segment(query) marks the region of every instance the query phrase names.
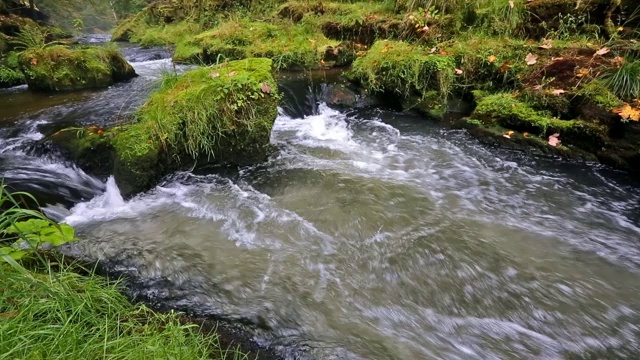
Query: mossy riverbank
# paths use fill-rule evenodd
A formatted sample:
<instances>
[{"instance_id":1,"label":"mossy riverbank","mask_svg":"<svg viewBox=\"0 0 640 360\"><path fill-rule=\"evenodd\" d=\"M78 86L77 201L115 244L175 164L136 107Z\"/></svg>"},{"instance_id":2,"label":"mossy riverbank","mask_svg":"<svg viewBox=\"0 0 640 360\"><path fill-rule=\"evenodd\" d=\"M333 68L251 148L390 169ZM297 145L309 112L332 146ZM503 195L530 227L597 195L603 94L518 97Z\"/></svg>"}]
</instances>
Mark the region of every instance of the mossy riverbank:
<instances>
[{"instance_id":1,"label":"mossy riverbank","mask_svg":"<svg viewBox=\"0 0 640 360\"><path fill-rule=\"evenodd\" d=\"M638 4L633 1L585 1L575 7L575 2L560 0L510 1L468 1L323 1L311 3L302 1L272 1L266 4L205 1L200 8L189 7L187 2L175 1L170 4L157 2L122 24L115 32L115 40L129 40L146 44L175 44L174 61L198 64L209 64L244 58L265 57L273 60L275 70L343 67L348 78L366 90L407 110L416 110L434 119L441 119L450 98L465 98L478 106L468 120L457 125L480 127L490 131L472 132L486 136L499 128L537 138L544 144L549 136L559 132L560 144L548 144L551 153L576 151L618 168L632 171L637 168L640 140L637 136L640 84L636 69L640 69L640 48L635 38Z\"/></svg>"}]
</instances>

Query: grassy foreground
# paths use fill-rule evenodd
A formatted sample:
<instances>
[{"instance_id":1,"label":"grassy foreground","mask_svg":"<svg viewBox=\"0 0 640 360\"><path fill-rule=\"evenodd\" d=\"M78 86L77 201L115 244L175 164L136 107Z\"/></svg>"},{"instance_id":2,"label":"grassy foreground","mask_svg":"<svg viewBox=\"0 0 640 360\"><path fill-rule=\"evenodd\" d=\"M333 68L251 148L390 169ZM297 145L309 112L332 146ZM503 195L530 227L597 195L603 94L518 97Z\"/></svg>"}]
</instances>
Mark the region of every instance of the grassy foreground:
<instances>
[{"instance_id":1,"label":"grassy foreground","mask_svg":"<svg viewBox=\"0 0 640 360\"><path fill-rule=\"evenodd\" d=\"M31 272L2 263L0 267L0 276L3 280L0 291L0 359L85 359L112 358L119 359L237 359L243 357L235 351L224 351L218 346L216 338L198 332L197 326L184 324L177 313L159 314L141 305L133 305L120 293L118 284L108 283L106 279L95 275L83 276L68 269L49 266L42 272Z\"/></svg>"},{"instance_id":2,"label":"grassy foreground","mask_svg":"<svg viewBox=\"0 0 640 360\"><path fill-rule=\"evenodd\" d=\"M55 223L38 210L29 210L26 206L37 206L37 200L27 193L9 191L6 185L0 183L0 296L0 359L211 359L244 359L248 357L235 350L223 350L215 333L204 331L177 313L160 314L140 304L132 304L122 293L120 284L99 276L77 265L66 265L69 259L60 259L51 252L43 252L45 248L75 241L74 231L69 225Z\"/></svg>"}]
</instances>

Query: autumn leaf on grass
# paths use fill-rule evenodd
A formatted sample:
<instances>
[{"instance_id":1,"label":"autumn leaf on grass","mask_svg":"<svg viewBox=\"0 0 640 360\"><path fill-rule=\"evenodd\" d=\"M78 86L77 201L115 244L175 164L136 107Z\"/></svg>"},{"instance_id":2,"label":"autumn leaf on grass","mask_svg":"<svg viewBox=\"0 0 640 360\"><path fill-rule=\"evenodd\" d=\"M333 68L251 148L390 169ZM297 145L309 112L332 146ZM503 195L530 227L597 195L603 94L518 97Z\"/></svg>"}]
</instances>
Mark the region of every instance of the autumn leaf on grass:
<instances>
[{"instance_id":1,"label":"autumn leaf on grass","mask_svg":"<svg viewBox=\"0 0 640 360\"><path fill-rule=\"evenodd\" d=\"M209 75L213 78L216 78L220 76L221 75L217 72L213 72Z\"/></svg>"},{"instance_id":2,"label":"autumn leaf on grass","mask_svg":"<svg viewBox=\"0 0 640 360\"><path fill-rule=\"evenodd\" d=\"M632 107L630 104L626 103L625 104L617 108L613 108L613 112L619 115L620 115L621 118L625 120L640 121L640 109L638 108Z\"/></svg>"},{"instance_id":3,"label":"autumn leaf on grass","mask_svg":"<svg viewBox=\"0 0 640 360\"><path fill-rule=\"evenodd\" d=\"M503 137L510 139L511 139L511 135L514 134L514 133L515 132L510 130L503 134Z\"/></svg>"},{"instance_id":4,"label":"autumn leaf on grass","mask_svg":"<svg viewBox=\"0 0 640 360\"><path fill-rule=\"evenodd\" d=\"M36 58L32 58L30 62L32 66L33 65L37 65L38 61Z\"/></svg>"},{"instance_id":5,"label":"autumn leaf on grass","mask_svg":"<svg viewBox=\"0 0 640 360\"><path fill-rule=\"evenodd\" d=\"M560 134L558 133L556 133L549 136L548 140L548 144L555 147L556 146L560 144L561 142L559 139Z\"/></svg>"},{"instance_id":6,"label":"autumn leaf on grass","mask_svg":"<svg viewBox=\"0 0 640 360\"><path fill-rule=\"evenodd\" d=\"M463 73L463 70L456 68L455 70L455 74L460 75L464 74Z\"/></svg>"},{"instance_id":7,"label":"autumn leaf on grass","mask_svg":"<svg viewBox=\"0 0 640 360\"><path fill-rule=\"evenodd\" d=\"M263 93L267 93L267 94L271 93L271 88L266 82L262 82L261 86L261 90Z\"/></svg>"},{"instance_id":8,"label":"autumn leaf on grass","mask_svg":"<svg viewBox=\"0 0 640 360\"><path fill-rule=\"evenodd\" d=\"M500 72L503 73L507 73L505 72L509 71L511 65L512 64L508 61L503 62L503 63L500 68Z\"/></svg>"},{"instance_id":9,"label":"autumn leaf on grass","mask_svg":"<svg viewBox=\"0 0 640 360\"><path fill-rule=\"evenodd\" d=\"M546 38L540 46L539 44L539 48L542 49L551 49L552 47L552 41L550 40L546 40Z\"/></svg>"},{"instance_id":10,"label":"autumn leaf on grass","mask_svg":"<svg viewBox=\"0 0 640 360\"><path fill-rule=\"evenodd\" d=\"M523 135L525 137L526 137L530 134L528 132L524 132Z\"/></svg>"},{"instance_id":11,"label":"autumn leaf on grass","mask_svg":"<svg viewBox=\"0 0 640 360\"><path fill-rule=\"evenodd\" d=\"M589 74L590 73L590 69L586 68L580 68L577 74L576 73L576 77L583 77Z\"/></svg>"},{"instance_id":12,"label":"autumn leaf on grass","mask_svg":"<svg viewBox=\"0 0 640 360\"><path fill-rule=\"evenodd\" d=\"M610 52L610 49L606 47L603 47L595 52L594 56L599 55L601 56Z\"/></svg>"},{"instance_id":13,"label":"autumn leaf on grass","mask_svg":"<svg viewBox=\"0 0 640 360\"><path fill-rule=\"evenodd\" d=\"M515 5L513 0L509 0L509 2L508 2L511 9L513 9Z\"/></svg>"},{"instance_id":14,"label":"autumn leaf on grass","mask_svg":"<svg viewBox=\"0 0 640 360\"><path fill-rule=\"evenodd\" d=\"M620 56L615 56L611 61L615 66L619 68L624 62L624 58Z\"/></svg>"},{"instance_id":15,"label":"autumn leaf on grass","mask_svg":"<svg viewBox=\"0 0 640 360\"><path fill-rule=\"evenodd\" d=\"M554 89L552 92L552 94L558 96L565 93L565 91L561 89Z\"/></svg>"},{"instance_id":16,"label":"autumn leaf on grass","mask_svg":"<svg viewBox=\"0 0 640 360\"><path fill-rule=\"evenodd\" d=\"M526 64L530 66L535 64L537 61L538 57L535 55L529 52L525 58L525 60Z\"/></svg>"},{"instance_id":17,"label":"autumn leaf on grass","mask_svg":"<svg viewBox=\"0 0 640 360\"><path fill-rule=\"evenodd\" d=\"M497 57L493 55L489 55L487 59L489 63L494 63L497 59Z\"/></svg>"},{"instance_id":18,"label":"autumn leaf on grass","mask_svg":"<svg viewBox=\"0 0 640 360\"><path fill-rule=\"evenodd\" d=\"M232 77L236 75L238 73L235 71L233 71L227 74L228 77Z\"/></svg>"}]
</instances>

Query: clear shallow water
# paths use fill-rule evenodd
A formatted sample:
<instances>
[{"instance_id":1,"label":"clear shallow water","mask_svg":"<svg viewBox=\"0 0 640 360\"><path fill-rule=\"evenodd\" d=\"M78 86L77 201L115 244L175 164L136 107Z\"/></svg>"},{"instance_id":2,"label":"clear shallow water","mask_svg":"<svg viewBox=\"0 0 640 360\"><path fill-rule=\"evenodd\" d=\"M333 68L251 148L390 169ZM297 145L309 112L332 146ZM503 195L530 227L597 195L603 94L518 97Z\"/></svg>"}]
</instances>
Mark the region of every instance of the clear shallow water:
<instances>
[{"instance_id":1,"label":"clear shallow water","mask_svg":"<svg viewBox=\"0 0 640 360\"><path fill-rule=\"evenodd\" d=\"M446 130L412 116L376 110L341 112L299 100L294 104L286 104L274 127L271 141L281 149L267 163L224 175L207 172L174 174L153 190L125 202L112 181L100 182L52 156L45 158L29 155L28 144L48 125L66 118L36 114L16 119L20 132L9 126L2 141L19 145L0 154L42 171L49 171L37 161L50 164L53 181L26 169L23 183L36 179L54 200L49 201L49 213L74 225L86 240L65 250L70 253L111 263L112 269L140 277L135 292L173 306L188 307L200 313L252 321L268 331L257 332L256 339L278 346L289 358L382 359L487 359L558 358L594 354L595 358L640 358L640 189L620 175L596 167L520 157L515 153L482 147L462 132ZM102 100L111 89L76 103L89 116L105 122L120 102ZM75 191L60 196L59 182ZM150 72L143 89L158 71L136 64ZM129 89L124 84L115 99L121 99ZM1 164L4 173L16 170Z\"/></svg>"}]
</instances>

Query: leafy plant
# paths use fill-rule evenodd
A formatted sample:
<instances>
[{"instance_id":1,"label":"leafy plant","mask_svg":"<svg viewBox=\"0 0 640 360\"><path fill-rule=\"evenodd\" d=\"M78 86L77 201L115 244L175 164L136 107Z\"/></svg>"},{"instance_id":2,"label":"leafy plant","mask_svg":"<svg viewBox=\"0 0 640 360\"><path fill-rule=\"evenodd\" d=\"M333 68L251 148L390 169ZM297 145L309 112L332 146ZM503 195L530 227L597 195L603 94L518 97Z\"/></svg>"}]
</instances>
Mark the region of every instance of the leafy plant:
<instances>
[{"instance_id":1,"label":"leafy plant","mask_svg":"<svg viewBox=\"0 0 640 360\"><path fill-rule=\"evenodd\" d=\"M45 243L56 246L75 240L73 228L66 224L58 224L46 217L42 212L25 208L23 198L37 205L36 199L30 194L23 192L9 192L3 183L0 187L0 208L5 209L0 216L0 257L9 263L33 254Z\"/></svg>"},{"instance_id":2,"label":"leafy plant","mask_svg":"<svg viewBox=\"0 0 640 360\"><path fill-rule=\"evenodd\" d=\"M21 30L17 35L12 42L16 50L39 49L43 49L49 46L54 45L59 43L57 42L47 42L47 38L49 34L49 30L43 27L35 26L24 26Z\"/></svg>"}]
</instances>

